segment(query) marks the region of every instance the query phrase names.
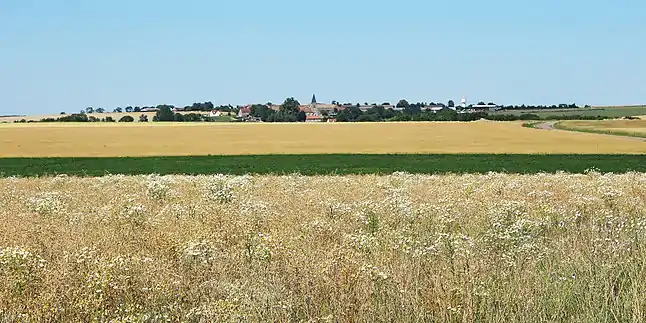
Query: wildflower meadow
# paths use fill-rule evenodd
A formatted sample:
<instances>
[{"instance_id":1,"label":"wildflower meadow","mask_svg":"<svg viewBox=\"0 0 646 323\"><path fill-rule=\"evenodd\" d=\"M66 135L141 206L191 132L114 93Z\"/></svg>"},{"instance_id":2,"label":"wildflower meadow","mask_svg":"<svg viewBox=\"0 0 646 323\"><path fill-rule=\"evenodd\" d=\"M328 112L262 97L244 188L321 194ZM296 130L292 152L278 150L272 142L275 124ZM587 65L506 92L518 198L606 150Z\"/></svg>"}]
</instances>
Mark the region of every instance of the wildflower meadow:
<instances>
[{"instance_id":1,"label":"wildflower meadow","mask_svg":"<svg viewBox=\"0 0 646 323\"><path fill-rule=\"evenodd\" d=\"M293 175L136 176L0 178L0 322L246 322L250 321L297 322L646 322L646 173L605 174L592 170L580 175L567 173L520 175L498 173L453 175L415 175L401 172L386 175L309 176Z\"/></svg>"}]
</instances>

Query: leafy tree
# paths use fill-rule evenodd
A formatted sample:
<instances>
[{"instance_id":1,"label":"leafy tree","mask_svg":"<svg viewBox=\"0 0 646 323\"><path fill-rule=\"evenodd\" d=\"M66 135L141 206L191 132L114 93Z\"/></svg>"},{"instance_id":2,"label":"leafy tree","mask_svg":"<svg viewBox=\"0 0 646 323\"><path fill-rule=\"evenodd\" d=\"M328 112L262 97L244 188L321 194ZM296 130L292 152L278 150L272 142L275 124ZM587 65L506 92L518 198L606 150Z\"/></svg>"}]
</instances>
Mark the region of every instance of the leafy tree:
<instances>
[{"instance_id":1,"label":"leafy tree","mask_svg":"<svg viewBox=\"0 0 646 323\"><path fill-rule=\"evenodd\" d=\"M118 113L122 113L123 111L124 110L120 107L116 107L118 108L114 109L114 112Z\"/></svg>"},{"instance_id":2,"label":"leafy tree","mask_svg":"<svg viewBox=\"0 0 646 323\"><path fill-rule=\"evenodd\" d=\"M144 114L142 114L141 116L140 114L139 121L140 122L148 122L148 116Z\"/></svg>"},{"instance_id":3,"label":"leafy tree","mask_svg":"<svg viewBox=\"0 0 646 323\"><path fill-rule=\"evenodd\" d=\"M280 111L288 114L292 114L295 116L299 113L300 109L300 105L299 101L298 101L292 97L286 99L283 103L280 108Z\"/></svg>"},{"instance_id":4,"label":"leafy tree","mask_svg":"<svg viewBox=\"0 0 646 323\"><path fill-rule=\"evenodd\" d=\"M176 121L175 120L175 116L170 107L166 106L161 106L154 117L153 116L153 121L164 122Z\"/></svg>"},{"instance_id":5,"label":"leafy tree","mask_svg":"<svg viewBox=\"0 0 646 323\"><path fill-rule=\"evenodd\" d=\"M421 113L421 105L415 104L413 105L411 105L404 107L404 111L403 109L404 114L412 115L416 115Z\"/></svg>"},{"instance_id":6,"label":"leafy tree","mask_svg":"<svg viewBox=\"0 0 646 323\"><path fill-rule=\"evenodd\" d=\"M478 102L478 105L484 105L486 104L482 101Z\"/></svg>"},{"instance_id":7,"label":"leafy tree","mask_svg":"<svg viewBox=\"0 0 646 323\"><path fill-rule=\"evenodd\" d=\"M176 120L174 121L196 122L199 122L204 121L204 117L200 114L196 113L191 113L182 115L179 118L176 113L175 117L176 115Z\"/></svg>"},{"instance_id":8,"label":"leafy tree","mask_svg":"<svg viewBox=\"0 0 646 323\"><path fill-rule=\"evenodd\" d=\"M407 100L403 99L401 100L397 103L396 107L401 108L406 108L410 106L409 102Z\"/></svg>"},{"instance_id":9,"label":"leafy tree","mask_svg":"<svg viewBox=\"0 0 646 323\"><path fill-rule=\"evenodd\" d=\"M91 114L94 113L94 109L92 107L88 107L85 111L87 114Z\"/></svg>"},{"instance_id":10,"label":"leafy tree","mask_svg":"<svg viewBox=\"0 0 646 323\"><path fill-rule=\"evenodd\" d=\"M379 121L379 116L374 114L362 114L364 115L360 115L355 121L360 122L374 122Z\"/></svg>"},{"instance_id":11,"label":"leafy tree","mask_svg":"<svg viewBox=\"0 0 646 323\"><path fill-rule=\"evenodd\" d=\"M103 113L106 111L102 108L98 108L97 110L96 108L96 113Z\"/></svg>"},{"instance_id":12,"label":"leafy tree","mask_svg":"<svg viewBox=\"0 0 646 323\"><path fill-rule=\"evenodd\" d=\"M134 118L131 116L127 115L122 117L119 119L119 122L134 122Z\"/></svg>"},{"instance_id":13,"label":"leafy tree","mask_svg":"<svg viewBox=\"0 0 646 323\"><path fill-rule=\"evenodd\" d=\"M115 122L115 121L111 116L107 116L105 119L105 122Z\"/></svg>"},{"instance_id":14,"label":"leafy tree","mask_svg":"<svg viewBox=\"0 0 646 323\"><path fill-rule=\"evenodd\" d=\"M350 106L345 109L338 114L336 119L340 122L353 122L357 120L363 113L358 107L354 106Z\"/></svg>"},{"instance_id":15,"label":"leafy tree","mask_svg":"<svg viewBox=\"0 0 646 323\"><path fill-rule=\"evenodd\" d=\"M250 111L250 115L256 117L260 118L263 121L267 121L270 115L274 113L275 112L266 105L254 104L253 106L252 104Z\"/></svg>"},{"instance_id":16,"label":"leafy tree","mask_svg":"<svg viewBox=\"0 0 646 323\"><path fill-rule=\"evenodd\" d=\"M136 112L141 112L141 108L137 106L135 107L134 107L133 111Z\"/></svg>"},{"instance_id":17,"label":"leafy tree","mask_svg":"<svg viewBox=\"0 0 646 323\"><path fill-rule=\"evenodd\" d=\"M127 106L125 109L125 111L129 113L133 112L133 107L131 106Z\"/></svg>"},{"instance_id":18,"label":"leafy tree","mask_svg":"<svg viewBox=\"0 0 646 323\"><path fill-rule=\"evenodd\" d=\"M451 108L455 107L455 102L453 100L449 100L448 103L448 107L452 107Z\"/></svg>"},{"instance_id":19,"label":"leafy tree","mask_svg":"<svg viewBox=\"0 0 646 323\"><path fill-rule=\"evenodd\" d=\"M60 112L61 115L65 115L67 113L64 112Z\"/></svg>"},{"instance_id":20,"label":"leafy tree","mask_svg":"<svg viewBox=\"0 0 646 323\"><path fill-rule=\"evenodd\" d=\"M306 113L303 111L299 111L297 115L297 121L301 122L305 122L307 118Z\"/></svg>"},{"instance_id":21,"label":"leafy tree","mask_svg":"<svg viewBox=\"0 0 646 323\"><path fill-rule=\"evenodd\" d=\"M82 109L81 109L79 113L82 114L86 114L86 110Z\"/></svg>"}]
</instances>

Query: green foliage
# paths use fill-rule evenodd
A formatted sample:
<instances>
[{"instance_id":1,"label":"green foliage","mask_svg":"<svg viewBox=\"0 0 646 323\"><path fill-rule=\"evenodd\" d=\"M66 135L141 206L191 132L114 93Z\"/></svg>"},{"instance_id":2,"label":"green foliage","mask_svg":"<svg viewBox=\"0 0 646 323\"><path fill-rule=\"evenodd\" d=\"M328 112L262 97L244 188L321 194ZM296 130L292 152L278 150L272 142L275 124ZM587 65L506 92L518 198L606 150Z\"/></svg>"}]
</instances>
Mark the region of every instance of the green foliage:
<instances>
[{"instance_id":1,"label":"green foliage","mask_svg":"<svg viewBox=\"0 0 646 323\"><path fill-rule=\"evenodd\" d=\"M300 122L305 122L307 118L306 113L303 111L299 111L297 115L297 121Z\"/></svg>"},{"instance_id":2,"label":"green foliage","mask_svg":"<svg viewBox=\"0 0 646 323\"><path fill-rule=\"evenodd\" d=\"M300 110L300 104L297 100L292 97L286 99L283 103L280 108L280 112L282 112L286 114L290 114L297 115Z\"/></svg>"},{"instance_id":3,"label":"green foliage","mask_svg":"<svg viewBox=\"0 0 646 323\"><path fill-rule=\"evenodd\" d=\"M263 105L255 104L251 106L251 108L250 115L256 117L260 118L263 121L268 121L269 117L275 113L275 111L269 108L268 105Z\"/></svg>"},{"instance_id":4,"label":"green foliage","mask_svg":"<svg viewBox=\"0 0 646 323\"><path fill-rule=\"evenodd\" d=\"M401 108L405 108L410 106L408 105L410 105L408 101L404 99L400 100L397 104L396 107Z\"/></svg>"},{"instance_id":5,"label":"green foliage","mask_svg":"<svg viewBox=\"0 0 646 323\"><path fill-rule=\"evenodd\" d=\"M176 120L176 116L173 112L170 107L166 106L161 106L163 107L160 107L153 119L153 121L160 122L167 122L174 121Z\"/></svg>"},{"instance_id":6,"label":"green foliage","mask_svg":"<svg viewBox=\"0 0 646 323\"><path fill-rule=\"evenodd\" d=\"M131 116L127 115L122 117L119 119L119 122L134 122L134 118Z\"/></svg>"},{"instance_id":7,"label":"green foliage","mask_svg":"<svg viewBox=\"0 0 646 323\"><path fill-rule=\"evenodd\" d=\"M328 155L263 155L215 156L142 157L78 158L0 158L0 176L33 176L63 174L83 176L101 176L107 173L116 174L237 174L283 174L300 173L306 175L343 174L380 174L404 171L411 173L440 174L449 173L475 173L500 172L529 174L545 172L552 173L561 171L575 173L584 173L591 168L595 168L602 172L624 173L629 171L646 172L646 155L598 155L576 154L570 155L490 154L330 154Z\"/></svg>"}]
</instances>

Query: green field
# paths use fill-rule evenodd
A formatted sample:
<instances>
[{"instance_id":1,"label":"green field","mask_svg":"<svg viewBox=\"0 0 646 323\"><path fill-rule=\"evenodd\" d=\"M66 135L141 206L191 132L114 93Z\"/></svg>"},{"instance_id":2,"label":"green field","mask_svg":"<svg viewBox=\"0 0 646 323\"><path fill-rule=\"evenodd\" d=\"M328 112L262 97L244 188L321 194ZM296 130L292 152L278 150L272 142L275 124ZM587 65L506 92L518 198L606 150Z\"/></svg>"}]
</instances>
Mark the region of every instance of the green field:
<instances>
[{"instance_id":1,"label":"green field","mask_svg":"<svg viewBox=\"0 0 646 323\"><path fill-rule=\"evenodd\" d=\"M385 174L397 171L428 174L502 172L528 174L544 172L554 173L560 171L575 173L582 173L591 168L604 172L620 173L630 171L646 171L646 155L552 155L502 154L363 154L359 155L347 154L331 154L327 155L256 155L220 156L143 157L113 157L61 158L0 158L0 176L38 176L63 174L81 176L101 176L107 174L236 174L278 174L299 173L304 175L347 174Z\"/></svg>"},{"instance_id":2,"label":"green field","mask_svg":"<svg viewBox=\"0 0 646 323\"><path fill-rule=\"evenodd\" d=\"M592 116L601 116L616 117L635 116L646 115L646 106L636 106L632 107L596 107L590 108L568 109L555 109L553 110L549 109L537 110L533 109L523 110L503 110L491 113L494 115L498 115L511 114L515 115L528 114L535 114L543 118L553 116L569 116L573 115Z\"/></svg>"}]
</instances>

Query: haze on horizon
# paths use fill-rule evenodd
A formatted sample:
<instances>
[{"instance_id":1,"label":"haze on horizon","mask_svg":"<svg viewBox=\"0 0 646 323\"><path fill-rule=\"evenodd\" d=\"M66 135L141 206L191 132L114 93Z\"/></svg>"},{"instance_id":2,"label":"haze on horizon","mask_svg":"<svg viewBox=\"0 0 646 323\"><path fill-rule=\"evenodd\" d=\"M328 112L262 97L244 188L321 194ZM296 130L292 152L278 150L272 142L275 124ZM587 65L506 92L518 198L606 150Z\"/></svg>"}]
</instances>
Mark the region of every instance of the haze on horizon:
<instances>
[{"instance_id":1,"label":"haze on horizon","mask_svg":"<svg viewBox=\"0 0 646 323\"><path fill-rule=\"evenodd\" d=\"M414 1L410 0L377 2L328 0L315 3L291 0L261 1L159 1L7 0L0 3L0 114L40 114L78 111L90 106L111 111L116 107L165 104L188 105L194 102L211 101L215 104L279 103L291 95L304 104L315 93L319 102L395 102L405 97L409 102L458 100L465 95L472 101L491 101L503 104L549 104L570 103L597 105L646 104L646 44L640 40L646 32L642 16L646 9L646 2L634 0L615 2L597 0L543 1L530 4L507 0Z\"/></svg>"}]
</instances>

